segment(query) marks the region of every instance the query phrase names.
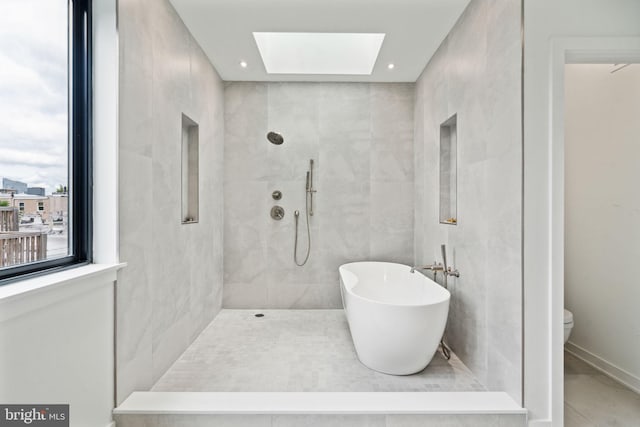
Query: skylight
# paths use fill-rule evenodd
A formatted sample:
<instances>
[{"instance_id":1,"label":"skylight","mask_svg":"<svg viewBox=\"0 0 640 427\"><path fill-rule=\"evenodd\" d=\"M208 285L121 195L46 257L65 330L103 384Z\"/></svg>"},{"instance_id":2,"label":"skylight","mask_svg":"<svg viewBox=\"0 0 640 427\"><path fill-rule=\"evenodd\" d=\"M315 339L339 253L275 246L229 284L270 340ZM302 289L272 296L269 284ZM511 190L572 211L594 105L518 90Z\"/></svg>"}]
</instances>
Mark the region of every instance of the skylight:
<instances>
[{"instance_id":1,"label":"skylight","mask_svg":"<svg viewBox=\"0 0 640 427\"><path fill-rule=\"evenodd\" d=\"M267 72L271 74L325 74L348 75L371 75L374 66L385 35L384 33L295 33L273 32L254 32L253 34Z\"/></svg>"}]
</instances>

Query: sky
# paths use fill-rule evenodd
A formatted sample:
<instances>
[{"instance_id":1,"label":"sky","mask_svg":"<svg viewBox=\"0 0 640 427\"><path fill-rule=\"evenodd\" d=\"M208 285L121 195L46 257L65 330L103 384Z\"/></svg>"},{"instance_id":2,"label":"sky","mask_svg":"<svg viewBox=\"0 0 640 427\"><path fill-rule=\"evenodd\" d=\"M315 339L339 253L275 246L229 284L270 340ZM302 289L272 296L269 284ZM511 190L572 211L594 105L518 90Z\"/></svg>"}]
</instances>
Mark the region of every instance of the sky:
<instances>
[{"instance_id":1,"label":"sky","mask_svg":"<svg viewBox=\"0 0 640 427\"><path fill-rule=\"evenodd\" d=\"M67 141L67 89L67 23L68 19L67 0L0 0L0 176L25 182L33 187L45 187L48 195L59 185L67 185L68 146Z\"/></svg>"}]
</instances>

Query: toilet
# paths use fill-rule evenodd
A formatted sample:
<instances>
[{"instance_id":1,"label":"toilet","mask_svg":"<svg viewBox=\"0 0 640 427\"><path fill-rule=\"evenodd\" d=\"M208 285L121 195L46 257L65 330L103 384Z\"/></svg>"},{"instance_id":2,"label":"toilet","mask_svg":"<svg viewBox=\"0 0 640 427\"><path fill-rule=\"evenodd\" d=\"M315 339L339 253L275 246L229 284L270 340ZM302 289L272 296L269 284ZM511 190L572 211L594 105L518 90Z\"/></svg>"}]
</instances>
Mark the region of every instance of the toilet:
<instances>
[{"instance_id":1,"label":"toilet","mask_svg":"<svg viewBox=\"0 0 640 427\"><path fill-rule=\"evenodd\" d=\"M570 311L566 309L564 309L564 342L565 344L568 340L574 325L573 317L573 313Z\"/></svg>"}]
</instances>

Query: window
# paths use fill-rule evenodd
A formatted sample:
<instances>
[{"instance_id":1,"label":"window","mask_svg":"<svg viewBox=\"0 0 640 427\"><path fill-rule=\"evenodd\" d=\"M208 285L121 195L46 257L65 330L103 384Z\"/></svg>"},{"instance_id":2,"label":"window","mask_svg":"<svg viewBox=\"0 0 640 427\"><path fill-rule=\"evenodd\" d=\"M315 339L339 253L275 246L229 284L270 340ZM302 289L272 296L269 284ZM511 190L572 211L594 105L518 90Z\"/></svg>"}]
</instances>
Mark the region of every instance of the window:
<instances>
[{"instance_id":1,"label":"window","mask_svg":"<svg viewBox=\"0 0 640 427\"><path fill-rule=\"evenodd\" d=\"M92 234L91 190L92 185L91 96L91 0L1 0L0 5L0 193L10 192L15 202L0 209L0 284L25 275L46 272L91 260ZM57 215L45 215L48 210L55 211Z\"/></svg>"}]
</instances>

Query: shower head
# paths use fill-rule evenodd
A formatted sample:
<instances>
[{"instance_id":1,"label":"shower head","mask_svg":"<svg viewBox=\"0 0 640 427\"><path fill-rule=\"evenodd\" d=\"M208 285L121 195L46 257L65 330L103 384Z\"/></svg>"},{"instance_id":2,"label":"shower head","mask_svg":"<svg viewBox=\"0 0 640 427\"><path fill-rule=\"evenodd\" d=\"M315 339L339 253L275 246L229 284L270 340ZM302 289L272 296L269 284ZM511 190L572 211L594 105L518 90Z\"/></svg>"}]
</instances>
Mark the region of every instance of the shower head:
<instances>
[{"instance_id":1,"label":"shower head","mask_svg":"<svg viewBox=\"0 0 640 427\"><path fill-rule=\"evenodd\" d=\"M283 144L284 140L283 136L280 134L272 131L267 133L267 138L271 143L275 145L279 145Z\"/></svg>"}]
</instances>

